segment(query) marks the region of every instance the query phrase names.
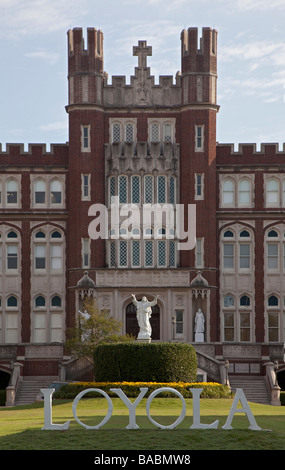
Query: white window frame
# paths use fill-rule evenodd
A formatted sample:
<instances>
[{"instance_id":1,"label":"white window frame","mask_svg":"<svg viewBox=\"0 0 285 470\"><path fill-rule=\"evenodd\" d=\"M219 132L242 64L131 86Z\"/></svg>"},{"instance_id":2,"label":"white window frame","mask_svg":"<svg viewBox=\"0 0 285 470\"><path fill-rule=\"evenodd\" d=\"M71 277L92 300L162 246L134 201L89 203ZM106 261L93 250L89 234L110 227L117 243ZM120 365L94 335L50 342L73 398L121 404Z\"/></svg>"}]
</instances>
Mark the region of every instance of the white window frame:
<instances>
[{"instance_id":1,"label":"white window frame","mask_svg":"<svg viewBox=\"0 0 285 470\"><path fill-rule=\"evenodd\" d=\"M82 174L81 177L81 200L84 201L90 201L91 199L91 174ZM87 192L86 190L87 188Z\"/></svg>"},{"instance_id":2,"label":"white window frame","mask_svg":"<svg viewBox=\"0 0 285 470\"><path fill-rule=\"evenodd\" d=\"M81 125L81 152L84 153L88 153L91 151L90 132L90 125Z\"/></svg>"},{"instance_id":3,"label":"white window frame","mask_svg":"<svg viewBox=\"0 0 285 470\"><path fill-rule=\"evenodd\" d=\"M195 173L195 200L204 200L204 173ZM197 193L199 192L198 190L200 186L200 194ZM200 178L200 182L199 180Z\"/></svg>"},{"instance_id":4,"label":"white window frame","mask_svg":"<svg viewBox=\"0 0 285 470\"><path fill-rule=\"evenodd\" d=\"M200 124L196 124L198 125L195 125L195 152L204 152L205 130L205 126Z\"/></svg>"}]
</instances>

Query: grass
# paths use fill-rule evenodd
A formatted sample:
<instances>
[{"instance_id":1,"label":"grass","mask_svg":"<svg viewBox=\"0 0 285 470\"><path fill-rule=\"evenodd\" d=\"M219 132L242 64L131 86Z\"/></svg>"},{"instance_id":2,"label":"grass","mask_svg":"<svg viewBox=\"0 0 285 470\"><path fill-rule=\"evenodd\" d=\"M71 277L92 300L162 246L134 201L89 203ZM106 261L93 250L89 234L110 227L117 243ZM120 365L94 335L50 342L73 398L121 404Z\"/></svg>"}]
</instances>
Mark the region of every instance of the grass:
<instances>
[{"instance_id":1,"label":"grass","mask_svg":"<svg viewBox=\"0 0 285 470\"><path fill-rule=\"evenodd\" d=\"M72 401L53 400L53 424L62 424L70 419L70 428L65 431L53 431L41 430L44 423L44 408L42 402L27 406L0 409L0 450L130 450L273 450L285 450L285 407L276 407L251 403L249 405L257 423L263 430L259 431L248 430L249 422L244 413L235 414L232 424L233 430L223 430L222 426L226 421L233 399L202 399L200 404L201 414L201 422L209 424L218 419L220 424L217 430L193 430L189 429L192 423L192 399L186 399L187 412L184 421L174 430L161 430L154 426L147 417L145 405L146 399L142 400L137 409L136 416L136 421L140 429L136 430L125 430L128 423L128 410L119 398L113 398L113 414L109 421L99 430L86 430L75 421L72 412ZM181 412L181 400L173 398L157 398L153 400L150 410L151 417L161 424L168 425L174 422ZM77 416L84 423L93 426L101 422L107 411L107 403L105 399L86 399L80 400L77 409Z\"/></svg>"}]
</instances>

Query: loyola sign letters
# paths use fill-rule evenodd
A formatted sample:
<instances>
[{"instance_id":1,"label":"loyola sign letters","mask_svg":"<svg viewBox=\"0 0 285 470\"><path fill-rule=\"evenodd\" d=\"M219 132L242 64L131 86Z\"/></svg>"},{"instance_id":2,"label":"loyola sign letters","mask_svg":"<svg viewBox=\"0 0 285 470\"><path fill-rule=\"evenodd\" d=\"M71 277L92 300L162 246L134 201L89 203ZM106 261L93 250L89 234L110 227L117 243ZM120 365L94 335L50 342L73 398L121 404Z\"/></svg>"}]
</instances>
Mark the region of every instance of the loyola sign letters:
<instances>
[{"instance_id":1,"label":"loyola sign letters","mask_svg":"<svg viewBox=\"0 0 285 470\"><path fill-rule=\"evenodd\" d=\"M182 422L186 414L186 403L180 392L173 388L167 387L163 387L152 392L148 398L146 404L146 410L149 420L156 426L162 429L173 429ZM105 391L95 388L90 388L79 393L75 398L72 405L73 416L80 425L87 429L99 429L108 422L112 415L113 409L113 404L111 399ZM182 410L179 417L173 424L166 426L160 424L153 419L150 414L150 406L154 397L160 393L165 391L174 393L182 402ZM100 393L106 398L108 405L108 409L106 415L98 425L94 426L87 425L80 421L77 415L77 405L82 397L91 391ZM249 430L261 430L256 421L251 411L242 389L237 389L226 423L221 428L227 430L232 429L231 424L235 413L245 413L250 423ZM44 426L41 430L67 430L71 421L68 421L63 424L52 424L52 396L55 389L40 389L44 396ZM140 393L136 400L132 403L121 389L111 388L110 391L116 393L127 407L129 411L129 423L125 429L138 429L139 427L136 422L136 408L147 392L149 388L140 388ZM217 429L219 424L218 420L210 424L202 424L200 420L200 396L203 388L190 388L193 398L193 423L189 429ZM240 401L241 407L237 408Z\"/></svg>"}]
</instances>

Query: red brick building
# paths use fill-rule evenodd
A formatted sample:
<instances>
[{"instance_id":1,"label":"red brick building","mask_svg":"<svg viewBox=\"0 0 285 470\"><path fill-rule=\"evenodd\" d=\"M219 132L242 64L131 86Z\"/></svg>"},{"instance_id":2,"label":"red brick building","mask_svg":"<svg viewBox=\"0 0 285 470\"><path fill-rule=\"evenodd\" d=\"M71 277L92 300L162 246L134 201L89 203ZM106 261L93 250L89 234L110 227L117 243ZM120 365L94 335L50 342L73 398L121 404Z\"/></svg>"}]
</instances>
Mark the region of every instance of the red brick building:
<instances>
[{"instance_id":1,"label":"red brick building","mask_svg":"<svg viewBox=\"0 0 285 470\"><path fill-rule=\"evenodd\" d=\"M69 143L52 146L48 153L43 145L31 144L27 153L20 144L10 144L0 153L1 171L0 233L1 251L0 370L11 371L11 363L20 363L22 376L58 376L61 365L68 361L63 349L66 329L77 322L85 294L95 296L99 306L109 310L114 317L122 322L122 332L137 332L137 326L131 293L152 299L159 293L159 301L152 314L153 340L192 342L199 352L215 361L229 360L231 374L263 374L266 361L283 361L284 328L285 224L285 153L274 144L264 144L259 152L252 144L240 145L238 152L229 144L216 144L217 98L217 31L204 27L200 41L195 27L181 33L181 71L175 76L160 76L157 84L146 61L152 50L143 40L132 50L139 62L128 85L124 76L107 77L103 63L103 33L89 27L85 46L82 29L68 30L68 79L69 101L66 108L69 118ZM164 226L160 230L160 238L155 237L153 226L132 226L132 238L126 239L122 225L118 238L112 237L112 228L108 227L108 238L95 240L89 237L89 224L94 218L87 214L94 203L105 205L109 214L113 196L119 196L119 204L134 203L141 209L146 204L196 205L196 247L192 250L179 250L174 229L168 237ZM204 341L195 342L195 314L199 307L203 311L205 322Z\"/></svg>"}]
</instances>

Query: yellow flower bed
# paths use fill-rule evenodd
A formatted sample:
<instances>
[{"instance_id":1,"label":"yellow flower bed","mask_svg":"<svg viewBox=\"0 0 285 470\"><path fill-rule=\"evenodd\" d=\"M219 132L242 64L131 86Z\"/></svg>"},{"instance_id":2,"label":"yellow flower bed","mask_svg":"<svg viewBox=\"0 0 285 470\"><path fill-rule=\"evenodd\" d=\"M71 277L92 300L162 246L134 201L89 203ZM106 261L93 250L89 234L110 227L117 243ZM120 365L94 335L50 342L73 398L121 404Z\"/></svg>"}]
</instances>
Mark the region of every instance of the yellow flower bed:
<instances>
[{"instance_id":1,"label":"yellow flower bed","mask_svg":"<svg viewBox=\"0 0 285 470\"><path fill-rule=\"evenodd\" d=\"M124 381L120 382L73 382L66 385L62 386L60 390L54 394L55 397L60 398L73 398L82 391L91 388L95 388L103 390L111 396L115 396L117 395L109 390L112 388L121 388L128 397L137 397L140 392L140 388L148 388L147 394L144 396L147 397L152 392L160 388L172 388L177 390L186 398L192 398L192 394L189 388L203 388L203 392L201 393L201 397L214 398L220 398L229 397L231 393L229 387L215 382L166 382L168 383L160 382L131 382ZM161 396L165 396L174 397L175 395L171 391L161 392ZM95 392L90 392L90 396L103 396Z\"/></svg>"}]
</instances>

